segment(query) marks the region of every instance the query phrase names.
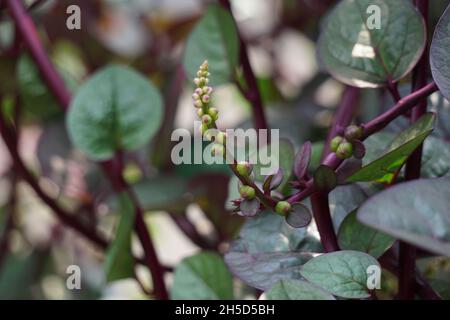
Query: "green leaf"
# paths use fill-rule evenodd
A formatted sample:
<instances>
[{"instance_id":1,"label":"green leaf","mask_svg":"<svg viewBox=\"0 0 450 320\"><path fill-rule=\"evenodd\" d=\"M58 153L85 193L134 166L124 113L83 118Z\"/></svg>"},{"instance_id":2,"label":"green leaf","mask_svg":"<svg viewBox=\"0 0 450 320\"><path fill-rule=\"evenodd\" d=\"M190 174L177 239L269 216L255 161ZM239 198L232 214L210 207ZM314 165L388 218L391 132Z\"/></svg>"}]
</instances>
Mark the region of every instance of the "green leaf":
<instances>
[{"instance_id":1,"label":"green leaf","mask_svg":"<svg viewBox=\"0 0 450 320\"><path fill-rule=\"evenodd\" d=\"M134 259L131 248L132 233L135 219L135 211L134 206L129 197L125 192L118 195L120 204L120 220L115 237L108 249L104 264L104 268L106 276L106 281L110 282L126 278L134 277Z\"/></svg>"},{"instance_id":2,"label":"green leaf","mask_svg":"<svg viewBox=\"0 0 450 320\"><path fill-rule=\"evenodd\" d=\"M28 55L22 55L18 62L16 70L20 95L21 100L25 108L33 114L42 117L49 117L61 112L61 109L53 94L49 90L47 84L43 81L38 69ZM66 72L58 69L59 73L68 87L70 91L74 92L78 85L75 79Z\"/></svg>"},{"instance_id":3,"label":"green leaf","mask_svg":"<svg viewBox=\"0 0 450 320\"><path fill-rule=\"evenodd\" d=\"M333 169L325 165L320 165L316 171L314 173L314 183L317 189L322 190L331 190L335 188L337 184L337 177Z\"/></svg>"},{"instance_id":4,"label":"green leaf","mask_svg":"<svg viewBox=\"0 0 450 320\"><path fill-rule=\"evenodd\" d=\"M339 252L328 253L314 258L306 263L300 270L301 275L306 279L316 285L337 296L345 298L357 299L368 298L370 294L367 287L368 269L371 266L376 266L381 268L377 260L371 256L361 252L355 251L337 251Z\"/></svg>"},{"instance_id":5,"label":"green leaf","mask_svg":"<svg viewBox=\"0 0 450 320\"><path fill-rule=\"evenodd\" d=\"M325 69L338 79L347 84L360 87L375 87L385 85L389 79L397 81L407 74L417 63L424 49L426 36L423 19L408 0L342 0L327 18L326 24L319 41L319 58ZM380 11L380 28L371 24L377 12L367 10L374 4Z\"/></svg>"},{"instance_id":6,"label":"green leaf","mask_svg":"<svg viewBox=\"0 0 450 320\"><path fill-rule=\"evenodd\" d=\"M395 241L393 238L358 222L356 215L356 210L347 215L347 216L342 223L339 229L338 238L340 248L344 250L353 250L365 252L376 258L380 257L383 253L391 247Z\"/></svg>"},{"instance_id":7,"label":"green leaf","mask_svg":"<svg viewBox=\"0 0 450 320\"><path fill-rule=\"evenodd\" d=\"M423 116L415 123L410 127L398 135L391 143L385 153L381 157L366 165L347 179L348 182L364 182L376 181L384 183L391 183L396 174L401 168L409 157L414 151L426 138L432 131L435 119L435 115L432 113L428 113Z\"/></svg>"},{"instance_id":8,"label":"green leaf","mask_svg":"<svg viewBox=\"0 0 450 320\"><path fill-rule=\"evenodd\" d=\"M265 293L267 300L336 300L332 295L317 287L316 286L304 281L288 279L283 279L273 286L270 290Z\"/></svg>"},{"instance_id":9,"label":"green leaf","mask_svg":"<svg viewBox=\"0 0 450 320\"><path fill-rule=\"evenodd\" d=\"M171 295L172 299L179 300L184 300L189 299L200 300L233 299L233 288L232 277L221 257L215 253L209 252L204 252L199 254L186 258L176 267L174 274L174 280Z\"/></svg>"},{"instance_id":10,"label":"green leaf","mask_svg":"<svg viewBox=\"0 0 450 320\"><path fill-rule=\"evenodd\" d=\"M209 61L211 77L210 77L212 85L216 86L230 82L234 73L238 63L239 47L239 41L236 27L232 17L224 8L217 4L211 4L188 38L183 64L189 78L195 78L199 67L205 59Z\"/></svg>"},{"instance_id":11,"label":"green leaf","mask_svg":"<svg viewBox=\"0 0 450 320\"><path fill-rule=\"evenodd\" d=\"M281 279L300 279L299 267L311 258L311 254L302 252L310 252L319 251L317 240L307 236L307 232L304 228L300 229L293 228L284 221L284 218L271 212L266 211L260 213L254 218L248 220L244 225L241 230L239 238L233 243L231 249L225 256L225 261L233 274L249 285L262 290L267 290Z\"/></svg>"},{"instance_id":12,"label":"green leaf","mask_svg":"<svg viewBox=\"0 0 450 320\"><path fill-rule=\"evenodd\" d=\"M119 150L128 151L137 149L147 143L157 131L162 121L162 101L159 93L149 81L128 67L116 65L111 65L98 72L81 87L72 102L67 117L67 125L69 134L74 144L94 160L106 160L112 157Z\"/></svg>"},{"instance_id":13,"label":"green leaf","mask_svg":"<svg viewBox=\"0 0 450 320\"><path fill-rule=\"evenodd\" d=\"M269 168L273 163L266 164L265 162L268 161L264 158L268 157L271 161L275 160L280 162L278 164L280 169L283 169L284 175L283 181L278 188L278 191L282 189L288 181L290 176L293 169L295 155L295 151L293 145L289 140L285 138L281 138L279 141L279 146L278 150L274 149L274 154L272 154L272 145L267 145L261 148L259 148L258 152L250 156L250 159L257 156L256 161L253 166L253 171L255 174L255 179L260 182L263 182L266 175L263 175ZM276 174L279 168L276 168L269 174ZM261 161L263 158L264 162Z\"/></svg>"},{"instance_id":14,"label":"green leaf","mask_svg":"<svg viewBox=\"0 0 450 320\"><path fill-rule=\"evenodd\" d=\"M438 179L426 179L413 181L396 185L377 194L368 200L358 211L358 219L363 223L371 227L379 230L396 238L433 252L444 255L450 256L450 220L448 202L450 195L450 178L440 178Z\"/></svg>"},{"instance_id":15,"label":"green leaf","mask_svg":"<svg viewBox=\"0 0 450 320\"><path fill-rule=\"evenodd\" d=\"M449 5L436 26L430 50L430 65L433 77L442 95L448 99L450 99L450 66L448 63L448 48L450 45L450 35L449 31L450 17L450 7Z\"/></svg>"}]
</instances>

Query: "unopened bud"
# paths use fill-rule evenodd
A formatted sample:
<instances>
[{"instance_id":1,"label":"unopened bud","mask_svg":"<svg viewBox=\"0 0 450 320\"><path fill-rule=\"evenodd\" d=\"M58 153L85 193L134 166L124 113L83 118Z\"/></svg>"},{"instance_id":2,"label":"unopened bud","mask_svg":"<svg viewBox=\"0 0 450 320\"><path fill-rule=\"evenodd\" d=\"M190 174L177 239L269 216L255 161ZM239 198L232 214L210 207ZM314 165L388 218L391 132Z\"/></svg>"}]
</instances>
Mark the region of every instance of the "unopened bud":
<instances>
[{"instance_id":1,"label":"unopened bud","mask_svg":"<svg viewBox=\"0 0 450 320\"><path fill-rule=\"evenodd\" d=\"M363 130L361 127L354 125L349 125L345 130L345 138L349 141L358 140L362 138L363 134Z\"/></svg>"},{"instance_id":2,"label":"unopened bud","mask_svg":"<svg viewBox=\"0 0 450 320\"><path fill-rule=\"evenodd\" d=\"M208 104L210 100L210 96L208 95L204 95L202 98L203 103L207 104L207 102Z\"/></svg>"},{"instance_id":3,"label":"unopened bud","mask_svg":"<svg viewBox=\"0 0 450 320\"><path fill-rule=\"evenodd\" d=\"M239 162L236 166L236 170L237 170L239 174L246 177L250 175L252 171L252 165L249 163L245 161L241 161L243 162Z\"/></svg>"},{"instance_id":4,"label":"unopened bud","mask_svg":"<svg viewBox=\"0 0 450 320\"><path fill-rule=\"evenodd\" d=\"M343 141L343 137L339 136L337 136L333 138L330 143L330 149L332 152L336 152L339 146L342 142Z\"/></svg>"},{"instance_id":5,"label":"unopened bud","mask_svg":"<svg viewBox=\"0 0 450 320\"><path fill-rule=\"evenodd\" d=\"M220 144L223 145L226 143L226 138L227 136L225 132L219 132L216 137L216 141Z\"/></svg>"},{"instance_id":6,"label":"unopened bud","mask_svg":"<svg viewBox=\"0 0 450 320\"><path fill-rule=\"evenodd\" d=\"M353 148L352 144L345 140L337 147L336 154L337 157L342 159L346 159L351 157L353 153Z\"/></svg>"},{"instance_id":7,"label":"unopened bud","mask_svg":"<svg viewBox=\"0 0 450 320\"><path fill-rule=\"evenodd\" d=\"M281 201L277 203L275 207L275 211L277 214L285 216L286 215L291 211L291 205L289 202L285 201Z\"/></svg>"},{"instance_id":8,"label":"unopened bud","mask_svg":"<svg viewBox=\"0 0 450 320\"><path fill-rule=\"evenodd\" d=\"M208 111L208 113L215 122L218 118L218 111L217 109L212 107L212 109L211 107Z\"/></svg>"},{"instance_id":9,"label":"unopened bud","mask_svg":"<svg viewBox=\"0 0 450 320\"><path fill-rule=\"evenodd\" d=\"M254 199L255 195L255 189L249 186L243 185L245 186L241 186L239 190L241 197L245 199L250 200Z\"/></svg>"},{"instance_id":10,"label":"unopened bud","mask_svg":"<svg viewBox=\"0 0 450 320\"><path fill-rule=\"evenodd\" d=\"M202 118L202 122L203 124L207 124L207 125L211 124L212 120L211 116L210 116L206 114L207 115L203 115Z\"/></svg>"}]
</instances>

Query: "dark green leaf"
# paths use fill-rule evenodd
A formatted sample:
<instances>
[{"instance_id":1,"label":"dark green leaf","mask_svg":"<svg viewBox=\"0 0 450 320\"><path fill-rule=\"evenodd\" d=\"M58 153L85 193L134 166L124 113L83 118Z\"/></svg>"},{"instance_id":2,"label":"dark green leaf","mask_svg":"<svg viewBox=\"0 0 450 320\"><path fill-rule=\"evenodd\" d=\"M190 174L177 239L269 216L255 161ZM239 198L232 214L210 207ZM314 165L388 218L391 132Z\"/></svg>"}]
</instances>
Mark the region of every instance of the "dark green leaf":
<instances>
[{"instance_id":1,"label":"dark green leaf","mask_svg":"<svg viewBox=\"0 0 450 320\"><path fill-rule=\"evenodd\" d=\"M450 45L450 35L449 31L450 15L450 6L448 6L438 23L435 30L430 50L430 64L433 77L441 92L447 99L450 99L450 66L448 62L448 49Z\"/></svg>"},{"instance_id":2,"label":"dark green leaf","mask_svg":"<svg viewBox=\"0 0 450 320\"><path fill-rule=\"evenodd\" d=\"M391 237L358 222L356 215L356 210L347 215L347 216L342 223L339 229L338 238L340 248L344 250L353 250L366 252L376 258L380 257L384 252L392 246L395 240Z\"/></svg>"},{"instance_id":3,"label":"dark green leaf","mask_svg":"<svg viewBox=\"0 0 450 320\"><path fill-rule=\"evenodd\" d=\"M331 190L335 188L337 184L337 177L333 169L325 165L320 165L314 174L314 183L317 189L322 190Z\"/></svg>"},{"instance_id":4,"label":"dark green leaf","mask_svg":"<svg viewBox=\"0 0 450 320\"><path fill-rule=\"evenodd\" d=\"M289 278L300 279L299 266L311 258L311 254L301 252L303 251L310 252L317 249L317 245L311 246L311 239L308 239L306 230L292 228L285 222L283 217L277 215L271 212L260 212L255 218L248 220L241 230L239 239L234 242L229 253L225 254L225 260L232 273L237 277L251 286L263 290L267 290L279 280Z\"/></svg>"},{"instance_id":5,"label":"dark green leaf","mask_svg":"<svg viewBox=\"0 0 450 320\"><path fill-rule=\"evenodd\" d=\"M368 200L358 211L358 218L362 223L386 233L394 237L413 244L417 246L442 255L450 256L450 221L448 201L450 197L450 178L441 178L439 179L430 179L418 180L397 185L379 193Z\"/></svg>"},{"instance_id":6,"label":"dark green leaf","mask_svg":"<svg viewBox=\"0 0 450 320\"><path fill-rule=\"evenodd\" d=\"M328 253L314 258L307 262L300 270L302 276L314 284L339 297L356 299L367 298L370 296L367 286L368 272L368 268L372 266L380 267L378 261L371 256L361 252L355 251L337 251L339 252Z\"/></svg>"},{"instance_id":7,"label":"dark green leaf","mask_svg":"<svg viewBox=\"0 0 450 320\"><path fill-rule=\"evenodd\" d=\"M183 64L189 78L195 78L200 65L201 65L205 59L209 61L211 77L211 82L214 87L231 81L238 63L239 45L236 27L232 17L224 8L217 4L211 4L188 38Z\"/></svg>"},{"instance_id":8,"label":"dark green leaf","mask_svg":"<svg viewBox=\"0 0 450 320\"><path fill-rule=\"evenodd\" d=\"M135 211L134 206L129 197L126 193L123 193L119 195L118 194L120 206L120 221L114 238L107 251L104 266L106 277L106 281L110 282L126 278L134 277L134 258L131 249L131 240L135 217Z\"/></svg>"},{"instance_id":9,"label":"dark green leaf","mask_svg":"<svg viewBox=\"0 0 450 320\"><path fill-rule=\"evenodd\" d=\"M172 299L181 300L191 299L200 300L233 299L233 288L232 277L221 257L215 253L209 252L204 252L184 259L176 268L174 274L174 280L171 295Z\"/></svg>"},{"instance_id":10,"label":"dark green leaf","mask_svg":"<svg viewBox=\"0 0 450 320\"><path fill-rule=\"evenodd\" d=\"M415 123L410 127L398 135L390 145L384 154L376 160L364 166L357 172L348 178L347 181L350 182L367 181L365 182L376 181L386 183L390 183L395 176L395 174L399 171L413 151L421 144L432 131L435 118L434 113L428 113L423 116Z\"/></svg>"},{"instance_id":11,"label":"dark green leaf","mask_svg":"<svg viewBox=\"0 0 450 320\"><path fill-rule=\"evenodd\" d=\"M287 279L283 279L273 286L270 290L265 293L267 300L336 300L333 296L325 291L309 283L304 281Z\"/></svg>"},{"instance_id":12,"label":"dark green leaf","mask_svg":"<svg viewBox=\"0 0 450 320\"><path fill-rule=\"evenodd\" d=\"M156 89L147 79L125 66L113 65L98 72L81 87L71 104L67 118L68 132L74 144L94 160L106 160L112 157L119 150L128 151L137 149L147 143L157 131L161 123L162 117L162 101L159 93Z\"/></svg>"},{"instance_id":13,"label":"dark green leaf","mask_svg":"<svg viewBox=\"0 0 450 320\"><path fill-rule=\"evenodd\" d=\"M362 87L373 87L385 85L389 79L396 81L402 78L415 66L423 51L426 38L424 24L422 19L409 0L342 0L328 17L319 41L319 56L323 65L333 76L350 85ZM376 13L368 11L373 4L381 11L379 28L371 22Z\"/></svg>"}]
</instances>

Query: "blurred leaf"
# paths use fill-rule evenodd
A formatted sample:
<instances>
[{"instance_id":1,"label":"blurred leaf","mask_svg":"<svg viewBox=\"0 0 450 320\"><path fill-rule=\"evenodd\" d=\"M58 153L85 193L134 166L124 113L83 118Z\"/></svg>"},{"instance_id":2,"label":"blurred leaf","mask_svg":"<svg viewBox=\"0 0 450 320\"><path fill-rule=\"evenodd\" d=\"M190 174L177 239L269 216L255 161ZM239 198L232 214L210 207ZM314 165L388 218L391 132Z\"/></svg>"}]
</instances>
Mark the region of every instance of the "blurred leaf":
<instances>
[{"instance_id":1,"label":"blurred leaf","mask_svg":"<svg viewBox=\"0 0 450 320\"><path fill-rule=\"evenodd\" d=\"M110 282L126 278L130 278L134 277L134 259L131 248L131 240L135 217L135 210L132 201L126 193L122 193L118 195L120 204L119 214L120 212L120 221L114 238L107 251L104 266L106 277L106 281Z\"/></svg>"},{"instance_id":2,"label":"blurred leaf","mask_svg":"<svg viewBox=\"0 0 450 320\"><path fill-rule=\"evenodd\" d=\"M414 151L426 138L432 131L435 118L434 113L428 113L423 116L415 123L396 137L389 146L383 156L372 162L364 166L358 171L347 179L348 182L368 181L366 182L375 181L387 183L391 183L396 173L403 166L407 159Z\"/></svg>"},{"instance_id":3,"label":"blurred leaf","mask_svg":"<svg viewBox=\"0 0 450 320\"><path fill-rule=\"evenodd\" d=\"M325 291L307 282L298 280L286 279L282 279L265 293L267 300L336 300L333 296Z\"/></svg>"},{"instance_id":4,"label":"blurred leaf","mask_svg":"<svg viewBox=\"0 0 450 320\"><path fill-rule=\"evenodd\" d=\"M48 118L62 113L62 111L52 92L48 89L47 85L43 80L37 68L34 63L28 55L22 55L18 61L17 70L16 70L21 101L25 109L35 116L42 118ZM70 91L74 92L78 86L78 84L75 79L66 72L58 69L59 74L61 75L66 85Z\"/></svg>"},{"instance_id":5,"label":"blurred leaf","mask_svg":"<svg viewBox=\"0 0 450 320\"><path fill-rule=\"evenodd\" d=\"M433 77L441 93L448 99L450 99L450 67L448 63L447 53L447 49L450 45L450 40L448 26L450 22L450 7L449 5L437 24L430 49L430 64Z\"/></svg>"},{"instance_id":6,"label":"blurred leaf","mask_svg":"<svg viewBox=\"0 0 450 320\"><path fill-rule=\"evenodd\" d=\"M280 186L283 181L284 175L284 170L281 168L280 167L276 174L272 175L266 177L263 184L263 190L267 192L269 192L276 189Z\"/></svg>"},{"instance_id":7,"label":"blurred leaf","mask_svg":"<svg viewBox=\"0 0 450 320\"><path fill-rule=\"evenodd\" d=\"M183 259L181 263L176 268L174 274L174 280L171 293L171 298L177 300L220 300L233 299L233 288L232 277L221 257L215 253L209 252L203 252L196 255Z\"/></svg>"},{"instance_id":8,"label":"blurred leaf","mask_svg":"<svg viewBox=\"0 0 450 320\"><path fill-rule=\"evenodd\" d=\"M314 173L314 183L317 189L322 190L331 190L335 188L337 184L337 177L333 169L325 165L320 165L316 171Z\"/></svg>"},{"instance_id":9,"label":"blurred leaf","mask_svg":"<svg viewBox=\"0 0 450 320\"><path fill-rule=\"evenodd\" d=\"M74 144L94 160L106 160L112 158L118 150L129 151L134 150L146 144L158 130L162 120L162 99L157 89L146 79L128 67L117 65L112 65L98 72L81 87L72 102L67 117L67 124L69 135Z\"/></svg>"},{"instance_id":10,"label":"blurred leaf","mask_svg":"<svg viewBox=\"0 0 450 320\"><path fill-rule=\"evenodd\" d=\"M21 257L17 255L10 254L4 262L0 274L0 295L1 299L29 299L33 298L32 293L33 286L37 281L43 269L43 264L47 256L45 252L36 251L25 257Z\"/></svg>"},{"instance_id":11,"label":"blurred leaf","mask_svg":"<svg viewBox=\"0 0 450 320\"><path fill-rule=\"evenodd\" d=\"M433 252L450 257L450 217L448 214L448 200L450 197L450 178L441 178L439 179L426 179L413 181L396 185L377 194L364 203L358 211L358 219L363 223L371 227L382 231L396 238Z\"/></svg>"},{"instance_id":12,"label":"blurred leaf","mask_svg":"<svg viewBox=\"0 0 450 320\"><path fill-rule=\"evenodd\" d=\"M385 85L389 79L396 81L402 78L415 66L423 51L426 38L424 24L420 15L410 2L406 0L342 0L327 17L326 25L319 40L319 57L324 67L334 76L346 84L362 87L372 87ZM370 5L374 5L379 8L381 16L379 20L380 26L370 26L377 14L372 11L368 11Z\"/></svg>"},{"instance_id":13,"label":"blurred leaf","mask_svg":"<svg viewBox=\"0 0 450 320\"><path fill-rule=\"evenodd\" d=\"M347 216L342 223L339 229L338 236L339 247L344 250L353 250L365 252L376 258L380 257L383 253L391 247L395 241L393 238L378 231L364 225L357 220L356 210L347 215Z\"/></svg>"},{"instance_id":14,"label":"blurred leaf","mask_svg":"<svg viewBox=\"0 0 450 320\"><path fill-rule=\"evenodd\" d=\"M300 270L301 275L307 280L333 294L340 297L354 299L359 299L371 297L367 287L367 280L368 276L367 271L368 267L375 266L381 268L377 260L371 256L361 252L355 251L339 251L321 255L312 259L302 266Z\"/></svg>"},{"instance_id":15,"label":"blurred leaf","mask_svg":"<svg viewBox=\"0 0 450 320\"><path fill-rule=\"evenodd\" d=\"M242 216L249 217L254 217L260 210L260 203L259 199L255 197L254 199L250 200L245 199L241 202L240 207L240 211Z\"/></svg>"},{"instance_id":16,"label":"blurred leaf","mask_svg":"<svg viewBox=\"0 0 450 320\"><path fill-rule=\"evenodd\" d=\"M310 243L311 239L307 237L306 229L299 229L293 228L286 223L283 217L277 215L266 211L260 213L255 217L247 221L242 228L238 239L232 245L231 249L225 256L225 261L233 274L244 282L253 287L263 290L267 290L281 279L292 278L300 279L300 275L297 268L311 258L311 254L307 253L302 253L301 251L309 252L311 249Z\"/></svg>"},{"instance_id":17,"label":"blurred leaf","mask_svg":"<svg viewBox=\"0 0 450 320\"><path fill-rule=\"evenodd\" d=\"M207 10L190 35L187 41L186 50L183 63L188 76L191 79L195 78L200 65L201 65L205 59L209 61L211 77L211 85L216 86L229 82L232 78L238 63L239 43L236 27L232 17L225 9L218 4L210 4Z\"/></svg>"}]
</instances>

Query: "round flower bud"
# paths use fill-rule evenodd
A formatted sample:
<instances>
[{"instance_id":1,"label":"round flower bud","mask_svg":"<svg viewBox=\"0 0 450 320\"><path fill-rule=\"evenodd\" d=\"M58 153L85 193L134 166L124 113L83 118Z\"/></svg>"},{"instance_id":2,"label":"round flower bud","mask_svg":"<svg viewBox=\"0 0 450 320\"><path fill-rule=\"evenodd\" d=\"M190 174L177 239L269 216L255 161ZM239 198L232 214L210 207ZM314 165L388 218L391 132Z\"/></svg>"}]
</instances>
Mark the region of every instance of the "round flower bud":
<instances>
[{"instance_id":1,"label":"round flower bud","mask_svg":"<svg viewBox=\"0 0 450 320\"><path fill-rule=\"evenodd\" d=\"M212 109L211 107L208 111L208 113L215 122L218 118L218 111L217 109L212 107Z\"/></svg>"},{"instance_id":2,"label":"round flower bud","mask_svg":"<svg viewBox=\"0 0 450 320\"><path fill-rule=\"evenodd\" d=\"M194 84L198 86L200 85L200 78L195 78L194 80Z\"/></svg>"},{"instance_id":3,"label":"round flower bud","mask_svg":"<svg viewBox=\"0 0 450 320\"><path fill-rule=\"evenodd\" d=\"M201 118L204 114L203 109L201 108L197 110L198 117Z\"/></svg>"},{"instance_id":4,"label":"round flower bud","mask_svg":"<svg viewBox=\"0 0 450 320\"><path fill-rule=\"evenodd\" d=\"M192 96L193 100L195 101L200 99L200 96L196 93L195 92Z\"/></svg>"},{"instance_id":5,"label":"round flower bud","mask_svg":"<svg viewBox=\"0 0 450 320\"><path fill-rule=\"evenodd\" d=\"M240 175L245 176L245 177L249 175L252 171L252 165L249 163L245 161L241 161L243 162L239 162L236 166L236 169Z\"/></svg>"},{"instance_id":6,"label":"round flower bud","mask_svg":"<svg viewBox=\"0 0 450 320\"><path fill-rule=\"evenodd\" d=\"M241 197L246 199L251 200L255 197L255 189L249 186L243 185L245 186L240 187L239 191L241 196Z\"/></svg>"},{"instance_id":7,"label":"round flower bud","mask_svg":"<svg viewBox=\"0 0 450 320\"><path fill-rule=\"evenodd\" d=\"M339 146L342 142L343 141L343 137L339 136L337 136L333 138L330 143L330 148L332 152L336 152Z\"/></svg>"},{"instance_id":8,"label":"round flower bud","mask_svg":"<svg viewBox=\"0 0 450 320\"><path fill-rule=\"evenodd\" d=\"M194 92L196 94L200 96L203 94L203 90L200 88L196 88Z\"/></svg>"},{"instance_id":9,"label":"round flower bud","mask_svg":"<svg viewBox=\"0 0 450 320\"><path fill-rule=\"evenodd\" d=\"M219 132L216 137L216 141L220 144L224 145L226 141L226 138L227 136L225 132Z\"/></svg>"},{"instance_id":10,"label":"round flower bud","mask_svg":"<svg viewBox=\"0 0 450 320\"><path fill-rule=\"evenodd\" d=\"M211 124L212 120L211 116L210 116L206 114L202 116L202 122L203 124L207 124L207 125Z\"/></svg>"},{"instance_id":11,"label":"round flower bud","mask_svg":"<svg viewBox=\"0 0 450 320\"><path fill-rule=\"evenodd\" d=\"M281 201L277 203L275 207L275 211L277 214L285 216L286 215L291 211L291 205L289 202L285 201Z\"/></svg>"},{"instance_id":12,"label":"round flower bud","mask_svg":"<svg viewBox=\"0 0 450 320\"><path fill-rule=\"evenodd\" d=\"M354 125L349 125L345 130L345 138L349 141L358 140L362 138L363 134L363 130L361 127Z\"/></svg>"},{"instance_id":13,"label":"round flower bud","mask_svg":"<svg viewBox=\"0 0 450 320\"><path fill-rule=\"evenodd\" d=\"M197 108L202 108L203 104L201 101L202 100L197 100L194 102L194 106Z\"/></svg>"},{"instance_id":14,"label":"round flower bud","mask_svg":"<svg viewBox=\"0 0 450 320\"><path fill-rule=\"evenodd\" d=\"M352 144L347 141L344 140L338 147L336 151L336 156L342 159L346 159L351 157L353 153L353 148Z\"/></svg>"},{"instance_id":15,"label":"round flower bud","mask_svg":"<svg viewBox=\"0 0 450 320\"><path fill-rule=\"evenodd\" d=\"M208 95L204 95L202 98L202 102L206 104L209 103L210 99L210 96Z\"/></svg>"}]
</instances>

